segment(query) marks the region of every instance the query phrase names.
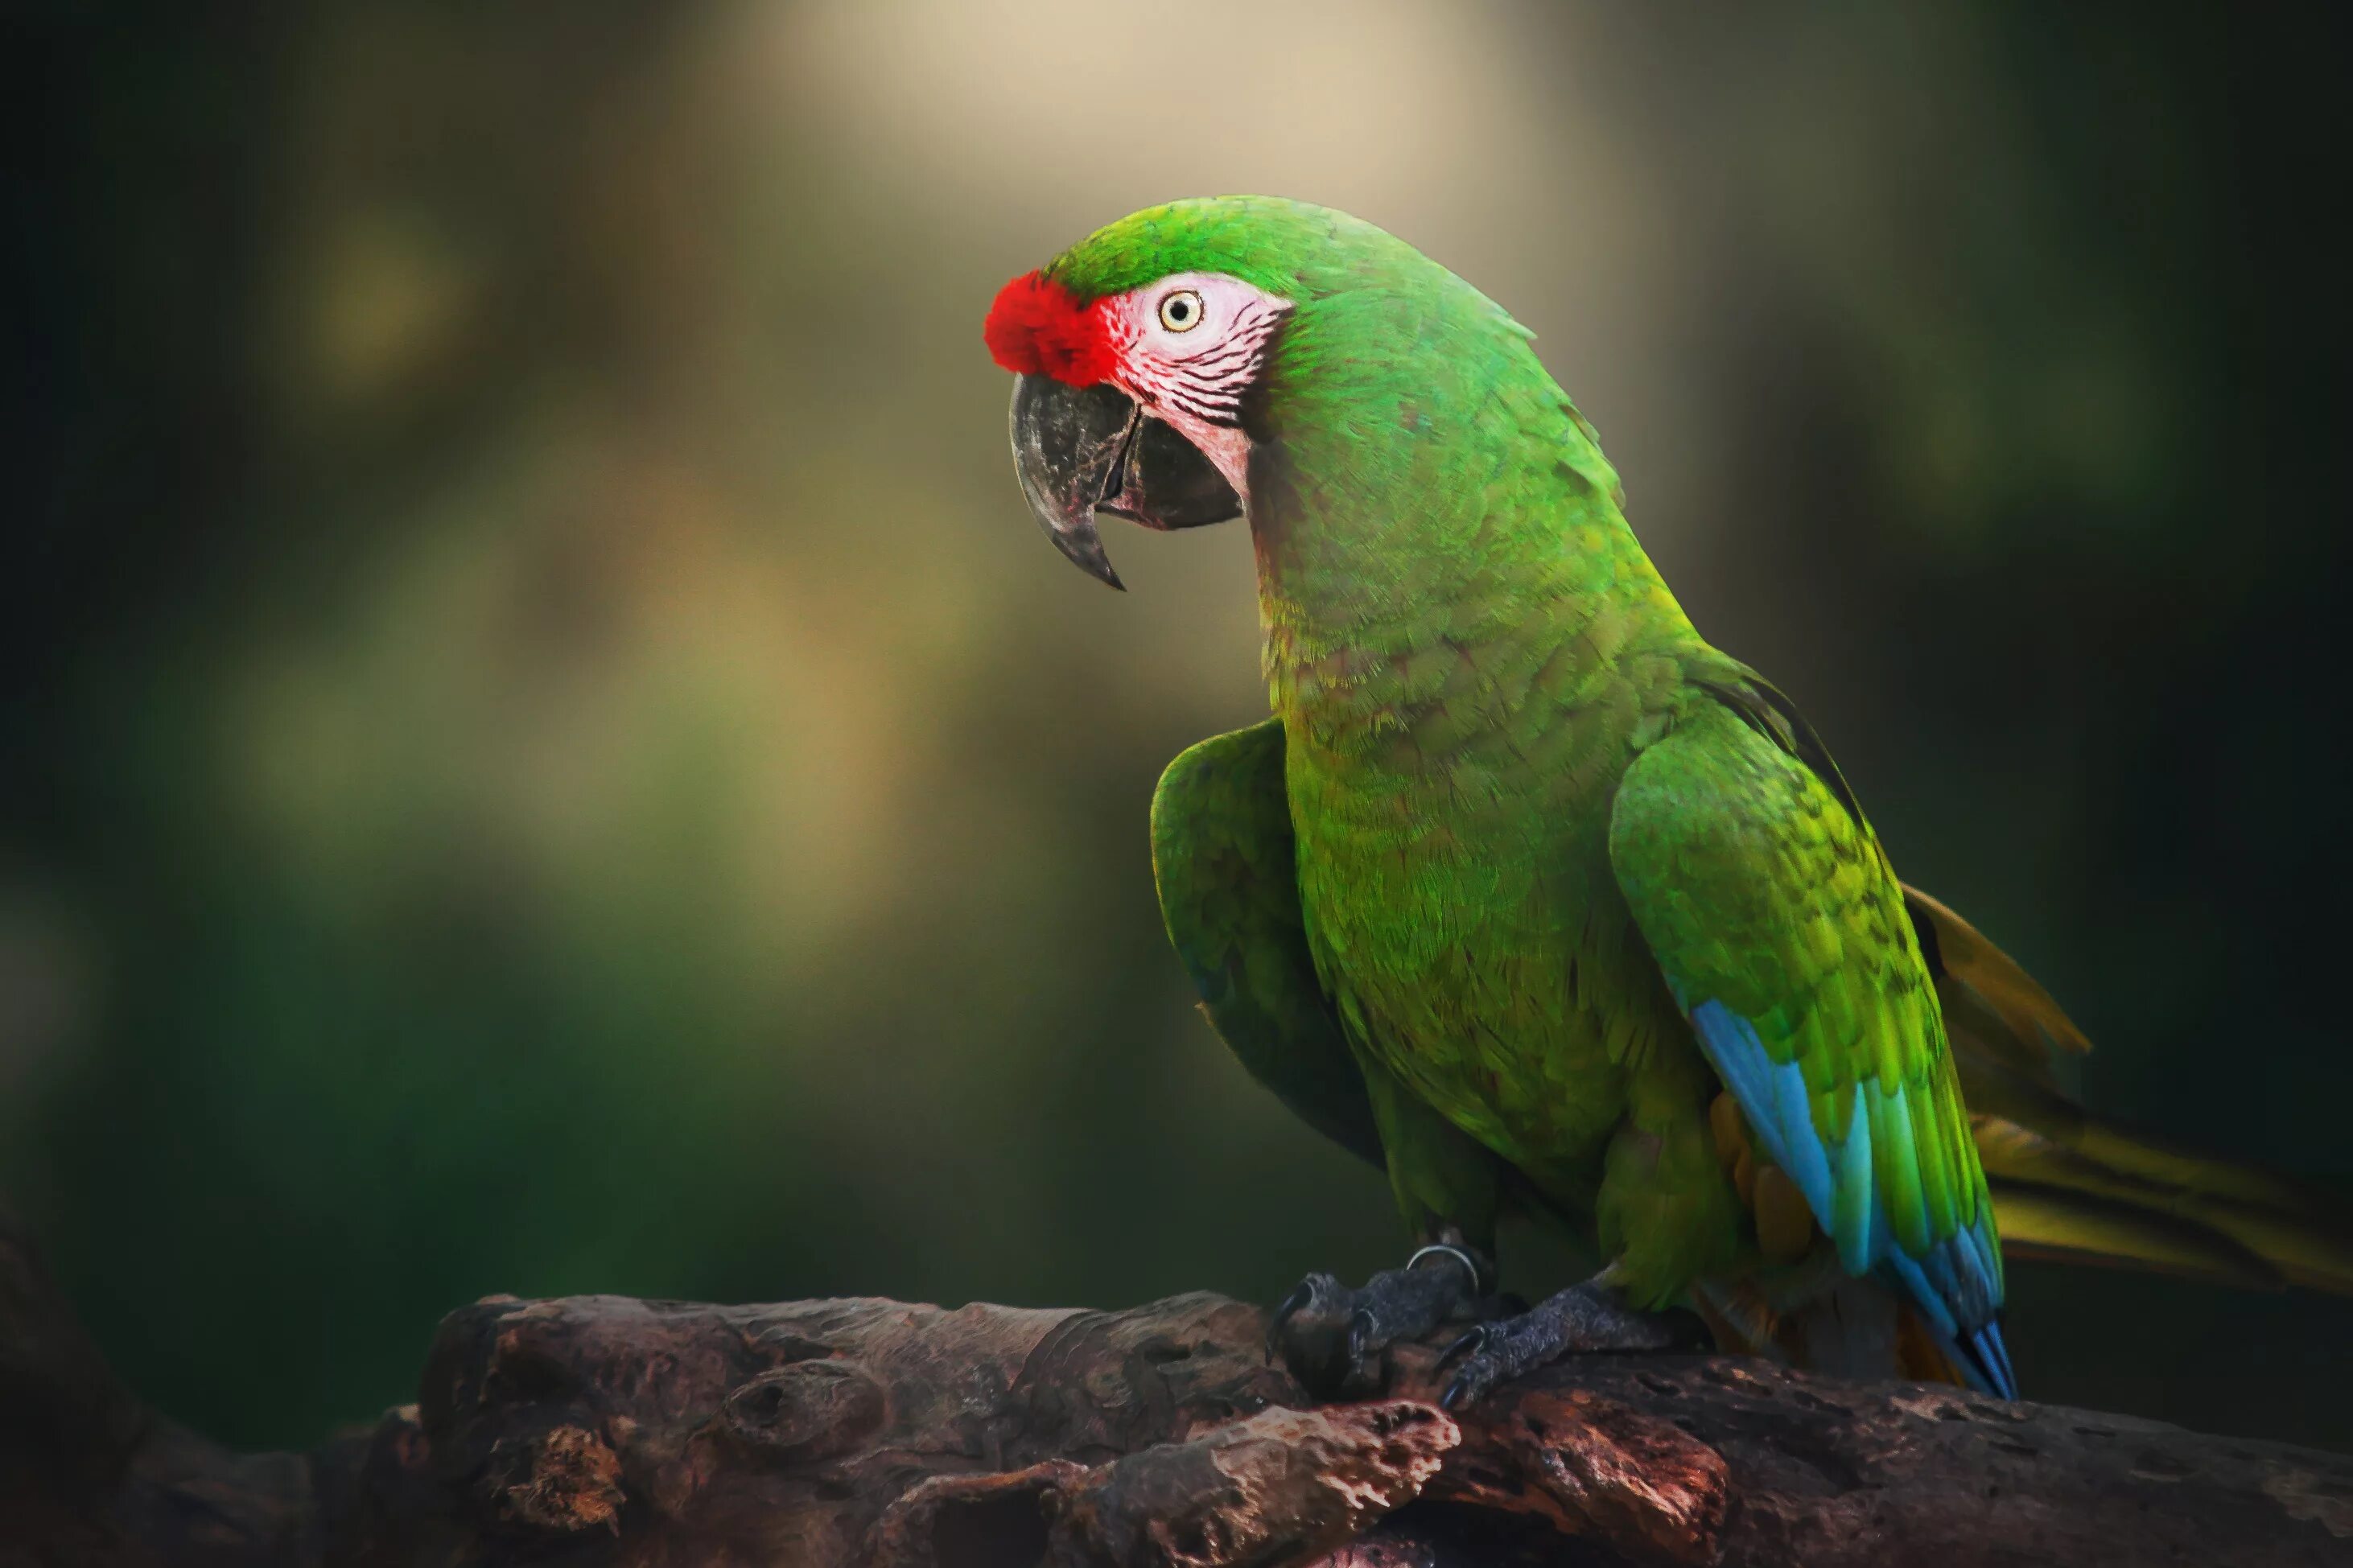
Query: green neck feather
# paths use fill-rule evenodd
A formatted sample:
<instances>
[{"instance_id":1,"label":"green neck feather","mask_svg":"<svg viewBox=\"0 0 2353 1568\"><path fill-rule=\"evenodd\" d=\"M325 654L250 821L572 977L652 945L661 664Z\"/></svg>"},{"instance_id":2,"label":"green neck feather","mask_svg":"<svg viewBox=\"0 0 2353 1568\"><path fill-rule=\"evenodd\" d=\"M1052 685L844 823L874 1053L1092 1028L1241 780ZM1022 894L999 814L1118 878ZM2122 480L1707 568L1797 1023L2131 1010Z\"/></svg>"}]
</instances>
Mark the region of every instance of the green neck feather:
<instances>
[{"instance_id":1,"label":"green neck feather","mask_svg":"<svg viewBox=\"0 0 2353 1568\"><path fill-rule=\"evenodd\" d=\"M1584 701L1632 649L1692 641L1695 635L1622 518L1616 479L1584 422L1535 358L1525 331L1485 299L1430 263L1417 287L1350 291L1298 312L1268 390L1250 489L1272 703L1296 736L1322 749L1410 766L1508 734L1531 701Z\"/></svg>"}]
</instances>

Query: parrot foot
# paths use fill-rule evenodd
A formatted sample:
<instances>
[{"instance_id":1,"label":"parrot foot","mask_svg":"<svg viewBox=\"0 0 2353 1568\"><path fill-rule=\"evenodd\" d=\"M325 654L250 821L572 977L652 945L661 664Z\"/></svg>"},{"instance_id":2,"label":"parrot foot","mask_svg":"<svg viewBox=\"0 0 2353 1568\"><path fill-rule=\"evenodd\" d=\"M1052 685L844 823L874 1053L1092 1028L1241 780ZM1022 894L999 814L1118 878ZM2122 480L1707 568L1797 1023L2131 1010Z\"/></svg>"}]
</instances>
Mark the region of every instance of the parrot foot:
<instances>
[{"instance_id":1,"label":"parrot foot","mask_svg":"<svg viewBox=\"0 0 2353 1568\"><path fill-rule=\"evenodd\" d=\"M1505 1316L1520 1305L1516 1300L1483 1294L1481 1287L1492 1277L1492 1268L1466 1248L1449 1245L1422 1248L1402 1268L1377 1272L1362 1288L1351 1289L1328 1273L1311 1273L1277 1306L1267 1333L1267 1359L1280 1358L1301 1384L1320 1397L1364 1396L1377 1393L1385 1382L1386 1351L1393 1344L1419 1338L1445 1322Z\"/></svg>"},{"instance_id":2,"label":"parrot foot","mask_svg":"<svg viewBox=\"0 0 2353 1568\"><path fill-rule=\"evenodd\" d=\"M1513 1319L1474 1326L1443 1352L1438 1364L1461 1363L1441 1396L1440 1405L1450 1412L1478 1401L1496 1386L1575 1352L1662 1351L1683 1347L1704 1348L1709 1342L1703 1327L1683 1313L1653 1314L1628 1307L1615 1288L1595 1279L1564 1289Z\"/></svg>"}]
</instances>

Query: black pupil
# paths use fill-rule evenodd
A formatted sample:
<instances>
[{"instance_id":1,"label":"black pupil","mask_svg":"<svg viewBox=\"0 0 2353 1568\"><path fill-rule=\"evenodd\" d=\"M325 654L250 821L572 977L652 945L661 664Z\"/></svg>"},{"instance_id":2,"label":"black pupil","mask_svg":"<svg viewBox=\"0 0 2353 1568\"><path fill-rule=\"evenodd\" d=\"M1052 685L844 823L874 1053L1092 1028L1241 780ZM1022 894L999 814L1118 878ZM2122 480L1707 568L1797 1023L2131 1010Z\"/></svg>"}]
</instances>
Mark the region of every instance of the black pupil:
<instances>
[{"instance_id":1,"label":"black pupil","mask_svg":"<svg viewBox=\"0 0 2353 1568\"><path fill-rule=\"evenodd\" d=\"M1172 321L1181 325L1189 319L1192 310L1191 300L1180 296L1171 301L1169 309Z\"/></svg>"}]
</instances>

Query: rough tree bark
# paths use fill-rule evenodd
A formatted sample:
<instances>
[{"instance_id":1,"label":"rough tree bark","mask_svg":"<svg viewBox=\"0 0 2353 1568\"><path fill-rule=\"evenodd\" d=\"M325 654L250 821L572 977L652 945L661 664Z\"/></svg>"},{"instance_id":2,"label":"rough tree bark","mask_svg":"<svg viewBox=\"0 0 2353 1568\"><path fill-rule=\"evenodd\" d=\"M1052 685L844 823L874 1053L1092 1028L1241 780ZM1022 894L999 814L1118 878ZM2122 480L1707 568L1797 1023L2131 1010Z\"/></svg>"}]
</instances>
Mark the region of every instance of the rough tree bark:
<instances>
[{"instance_id":1,"label":"rough tree bark","mask_svg":"<svg viewBox=\"0 0 2353 1568\"><path fill-rule=\"evenodd\" d=\"M1841 1384L1751 1363L1700 1356L1581 1358L1451 1417L1431 1404L1431 1352L1409 1346L1396 1356L1387 1398L1318 1408L1261 1355L1259 1310L1203 1293L1117 1312L931 1307L866 1299L727 1308L598 1297L538 1301L492 1298L449 1314L428 1351L417 1403L304 1455L230 1453L149 1412L115 1381L18 1237L0 1231L0 1564L182 1563L241 1568L333 1568L516 1562L563 1565L769 1563L802 1568L1214 1568L1303 1563L1410 1568L1481 1564L2063 1564L2353 1563L2353 1458L2060 1407L2005 1405L1938 1388Z\"/></svg>"}]
</instances>

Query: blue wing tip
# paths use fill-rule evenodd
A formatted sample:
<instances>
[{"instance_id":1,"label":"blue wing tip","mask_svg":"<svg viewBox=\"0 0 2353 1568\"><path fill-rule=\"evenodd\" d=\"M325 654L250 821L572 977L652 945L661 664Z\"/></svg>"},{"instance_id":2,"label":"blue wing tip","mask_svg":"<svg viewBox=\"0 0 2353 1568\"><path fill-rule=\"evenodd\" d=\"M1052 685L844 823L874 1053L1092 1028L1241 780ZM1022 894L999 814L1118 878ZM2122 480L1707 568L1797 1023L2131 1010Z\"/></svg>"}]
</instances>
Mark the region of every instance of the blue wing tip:
<instances>
[{"instance_id":1,"label":"blue wing tip","mask_svg":"<svg viewBox=\"0 0 2353 1568\"><path fill-rule=\"evenodd\" d=\"M1987 1391L2001 1398L2014 1401L2020 1397L2015 1376L2000 1323L1996 1321L1968 1331L1963 1341L1972 1369L1983 1379Z\"/></svg>"},{"instance_id":2,"label":"blue wing tip","mask_svg":"<svg viewBox=\"0 0 2353 1568\"><path fill-rule=\"evenodd\" d=\"M1873 1199L1857 1233L1844 1238L1841 1262L1850 1273L1860 1275L1883 1263L1891 1268L1925 1311L1933 1330L1977 1388L2005 1399L2019 1398L2015 1376L1998 1319L1961 1331L1958 1321L2000 1310L2002 1285L1989 1212L1916 1260L1893 1246L1882 1203ZM1830 1226L1835 1189L1830 1154L1813 1126L1802 1070L1797 1062L1775 1063L1767 1055L1752 1025L1715 998L1686 1008L1708 1058L1741 1105L1767 1155L1799 1184L1820 1224ZM1841 1162L1854 1162L1859 1170L1846 1180L1868 1184L1872 1152L1867 1121L1858 1120L1839 1152Z\"/></svg>"}]
</instances>

